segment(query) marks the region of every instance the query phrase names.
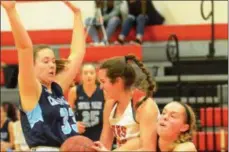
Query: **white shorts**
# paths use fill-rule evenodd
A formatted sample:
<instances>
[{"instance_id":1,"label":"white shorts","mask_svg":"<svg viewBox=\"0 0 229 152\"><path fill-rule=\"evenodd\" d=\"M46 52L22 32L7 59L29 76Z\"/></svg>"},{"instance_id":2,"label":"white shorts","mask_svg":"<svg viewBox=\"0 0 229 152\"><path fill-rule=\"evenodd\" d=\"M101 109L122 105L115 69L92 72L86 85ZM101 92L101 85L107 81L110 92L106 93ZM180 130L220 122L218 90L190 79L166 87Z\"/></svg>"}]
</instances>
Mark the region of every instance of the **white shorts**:
<instances>
[{"instance_id":1,"label":"white shorts","mask_svg":"<svg viewBox=\"0 0 229 152\"><path fill-rule=\"evenodd\" d=\"M43 146L39 146L37 147L31 148L31 151L58 151L58 152L61 150L59 148L53 147Z\"/></svg>"}]
</instances>

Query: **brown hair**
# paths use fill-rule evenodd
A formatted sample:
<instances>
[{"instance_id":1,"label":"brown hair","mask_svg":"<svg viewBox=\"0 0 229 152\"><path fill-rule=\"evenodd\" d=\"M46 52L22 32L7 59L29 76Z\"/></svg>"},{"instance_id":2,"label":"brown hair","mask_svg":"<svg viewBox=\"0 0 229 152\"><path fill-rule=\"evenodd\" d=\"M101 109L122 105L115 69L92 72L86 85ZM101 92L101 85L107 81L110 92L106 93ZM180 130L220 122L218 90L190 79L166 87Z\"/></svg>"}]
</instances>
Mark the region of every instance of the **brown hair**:
<instances>
[{"instance_id":1,"label":"brown hair","mask_svg":"<svg viewBox=\"0 0 229 152\"><path fill-rule=\"evenodd\" d=\"M148 84L147 92L146 95L141 101L137 102L136 107L137 108L149 97L151 97L154 91L155 87L155 83L153 82L149 72L147 71L142 62L137 59L134 55L126 55L124 59L119 57L109 59L105 61L100 65L100 69L106 69L107 71L107 76L111 81L111 83L114 83L116 80L116 78L121 77L124 81L124 85L125 89L129 89L133 86L136 81L136 73L134 69L129 62L129 61L133 61L141 70L145 75L146 76L146 80Z\"/></svg>"},{"instance_id":2,"label":"brown hair","mask_svg":"<svg viewBox=\"0 0 229 152\"><path fill-rule=\"evenodd\" d=\"M196 130L196 118L195 114L193 110L189 105L179 102L175 101L175 102L180 104L184 107L185 111L185 117L186 115L185 123L189 125L189 129L186 131L181 133L178 138L175 142L175 144L183 143L185 142L192 141L193 136Z\"/></svg>"},{"instance_id":3,"label":"brown hair","mask_svg":"<svg viewBox=\"0 0 229 152\"><path fill-rule=\"evenodd\" d=\"M64 70L66 66L66 65L69 61L65 59L56 59L56 72L57 74ZM34 50L33 52L33 56L34 62L35 64L35 60L37 57L38 52L39 52L44 49L48 49L53 50L50 46L43 44L35 46L33 50Z\"/></svg>"}]
</instances>

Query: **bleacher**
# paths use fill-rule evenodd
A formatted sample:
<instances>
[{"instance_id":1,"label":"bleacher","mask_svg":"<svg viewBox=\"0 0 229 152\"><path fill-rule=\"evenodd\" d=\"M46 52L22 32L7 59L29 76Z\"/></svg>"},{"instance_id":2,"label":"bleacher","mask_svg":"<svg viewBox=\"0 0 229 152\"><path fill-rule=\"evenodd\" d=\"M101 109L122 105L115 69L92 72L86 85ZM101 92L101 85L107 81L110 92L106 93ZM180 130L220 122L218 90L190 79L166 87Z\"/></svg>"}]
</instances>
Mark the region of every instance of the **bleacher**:
<instances>
[{"instance_id":1,"label":"bleacher","mask_svg":"<svg viewBox=\"0 0 229 152\"><path fill-rule=\"evenodd\" d=\"M123 56L129 54L129 53L134 54L145 63L145 64L152 73L158 85L158 90L154 97L155 100L161 109L165 104L175 99L179 99L183 102L190 104L194 109L196 113L198 121L198 130L193 140L199 151L215 151L228 150L228 107L227 109L228 96L226 90L228 90L228 70L227 61L228 63L227 53L216 54L215 59L209 59L202 55L198 55L199 51L188 46L191 44L199 44L198 49L204 49L200 52L207 52L206 43L210 40L211 30L211 24L202 24L198 25L167 25L147 27L145 31L144 39L145 43L141 46L130 45L118 46L114 45L95 47L87 47L86 55L83 62L93 62L97 63L100 60L115 56ZM69 44L71 40L71 35L72 31L67 29L68 30L44 30L28 31L34 44L49 44L55 48L55 52L59 58L66 58L69 53ZM17 53L14 47L14 43L11 32L1 32L1 62L5 63L8 65L15 65L18 63L17 58ZM175 34L179 38L181 55L180 68L181 73L180 81L178 81L177 70L177 64L169 61L166 55L166 46L168 38L171 34ZM18 102L18 89L4 87L6 78L4 76L3 69L1 69L1 101L9 101ZM228 35L228 24L215 24L215 39L227 45ZM127 39L130 40L134 39L134 31L133 29ZM117 31L112 38L112 41L116 40L119 31ZM216 51L222 49L222 46L216 47ZM86 42L92 42L89 37ZM189 52L193 51L195 55Z\"/></svg>"}]
</instances>

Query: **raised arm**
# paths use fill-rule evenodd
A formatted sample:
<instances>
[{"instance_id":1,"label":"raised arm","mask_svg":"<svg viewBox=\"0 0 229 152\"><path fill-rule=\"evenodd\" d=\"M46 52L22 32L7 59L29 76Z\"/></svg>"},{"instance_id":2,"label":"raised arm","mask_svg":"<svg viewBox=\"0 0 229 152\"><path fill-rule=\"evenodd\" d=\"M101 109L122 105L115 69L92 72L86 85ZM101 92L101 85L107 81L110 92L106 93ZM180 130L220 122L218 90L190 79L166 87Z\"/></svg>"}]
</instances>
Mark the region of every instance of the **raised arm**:
<instances>
[{"instance_id":1,"label":"raised arm","mask_svg":"<svg viewBox=\"0 0 229 152\"><path fill-rule=\"evenodd\" d=\"M82 63L85 52L85 42L84 29L81 16L81 11L70 2L68 1L64 1L64 2L68 8L69 7L74 14L74 26L73 30L72 39L70 50L70 54L68 59L69 61L65 70L58 74L56 78L57 83L62 87L64 93L66 92L74 79L79 71Z\"/></svg>"},{"instance_id":2,"label":"raised arm","mask_svg":"<svg viewBox=\"0 0 229 152\"><path fill-rule=\"evenodd\" d=\"M20 92L21 103L23 110L28 111L32 110L34 108L38 101L39 97L41 93L41 85L37 79L36 78L34 68L33 51L33 47L32 42L27 32L23 26L18 15L17 11L15 7L16 3L15 1L1 1L1 4L5 9L8 16L12 31L17 51L18 51L19 73L18 79Z\"/></svg>"},{"instance_id":3,"label":"raised arm","mask_svg":"<svg viewBox=\"0 0 229 152\"><path fill-rule=\"evenodd\" d=\"M70 107L74 109L75 107L75 102L77 97L76 92L77 87L76 86L72 87L69 91L68 96L68 101L70 105Z\"/></svg>"}]
</instances>

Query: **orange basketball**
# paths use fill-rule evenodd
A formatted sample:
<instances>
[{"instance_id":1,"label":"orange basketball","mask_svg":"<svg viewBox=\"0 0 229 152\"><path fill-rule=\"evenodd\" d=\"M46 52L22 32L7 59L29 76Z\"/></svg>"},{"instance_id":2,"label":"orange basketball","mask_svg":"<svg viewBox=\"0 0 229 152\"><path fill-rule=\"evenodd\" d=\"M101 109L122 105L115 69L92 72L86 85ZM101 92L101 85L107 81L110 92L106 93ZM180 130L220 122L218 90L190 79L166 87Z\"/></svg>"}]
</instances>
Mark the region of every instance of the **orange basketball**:
<instances>
[{"instance_id":1,"label":"orange basketball","mask_svg":"<svg viewBox=\"0 0 229 152\"><path fill-rule=\"evenodd\" d=\"M60 150L60 151L65 152L67 151L74 152L72 151L77 152L75 151L80 152L95 152L95 150L91 148L94 144L93 141L88 138L83 136L77 135L78 136L74 136L69 138L61 145Z\"/></svg>"}]
</instances>

